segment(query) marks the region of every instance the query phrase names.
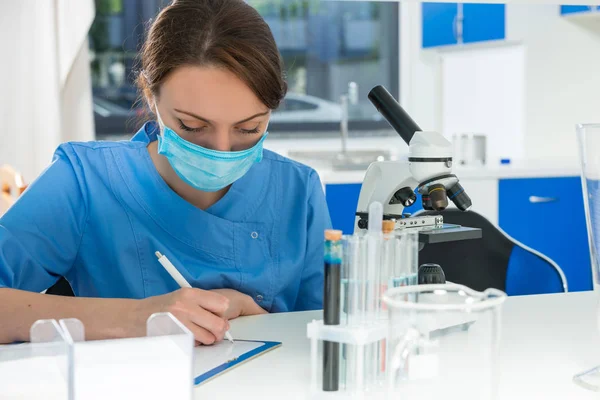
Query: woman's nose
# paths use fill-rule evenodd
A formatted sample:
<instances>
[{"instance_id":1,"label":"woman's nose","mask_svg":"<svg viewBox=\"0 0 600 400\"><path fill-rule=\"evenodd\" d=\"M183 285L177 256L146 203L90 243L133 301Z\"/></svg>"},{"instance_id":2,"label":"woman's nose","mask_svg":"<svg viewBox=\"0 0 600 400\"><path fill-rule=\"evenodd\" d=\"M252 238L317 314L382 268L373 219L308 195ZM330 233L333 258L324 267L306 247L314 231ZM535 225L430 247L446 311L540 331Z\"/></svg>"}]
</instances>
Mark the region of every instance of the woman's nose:
<instances>
[{"instance_id":1,"label":"woman's nose","mask_svg":"<svg viewBox=\"0 0 600 400\"><path fill-rule=\"evenodd\" d=\"M206 148L213 150L220 151L232 151L232 145L229 133L227 130L219 131L215 131L214 134L206 138L206 142L201 145Z\"/></svg>"}]
</instances>

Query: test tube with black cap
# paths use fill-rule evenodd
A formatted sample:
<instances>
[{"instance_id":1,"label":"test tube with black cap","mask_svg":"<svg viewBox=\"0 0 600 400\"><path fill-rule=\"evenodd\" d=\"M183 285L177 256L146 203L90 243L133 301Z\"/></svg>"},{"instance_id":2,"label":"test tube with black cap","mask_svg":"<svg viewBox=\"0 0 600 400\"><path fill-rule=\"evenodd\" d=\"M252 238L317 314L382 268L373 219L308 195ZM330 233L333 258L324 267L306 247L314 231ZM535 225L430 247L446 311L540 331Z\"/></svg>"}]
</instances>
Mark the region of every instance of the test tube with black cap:
<instances>
[{"instance_id":1,"label":"test tube with black cap","mask_svg":"<svg viewBox=\"0 0 600 400\"><path fill-rule=\"evenodd\" d=\"M342 259L342 231L336 230L325 230L324 285L324 325L340 325L340 320L341 275ZM335 342L323 341L323 391L337 391L339 388L339 377L340 369L339 350L340 344Z\"/></svg>"}]
</instances>

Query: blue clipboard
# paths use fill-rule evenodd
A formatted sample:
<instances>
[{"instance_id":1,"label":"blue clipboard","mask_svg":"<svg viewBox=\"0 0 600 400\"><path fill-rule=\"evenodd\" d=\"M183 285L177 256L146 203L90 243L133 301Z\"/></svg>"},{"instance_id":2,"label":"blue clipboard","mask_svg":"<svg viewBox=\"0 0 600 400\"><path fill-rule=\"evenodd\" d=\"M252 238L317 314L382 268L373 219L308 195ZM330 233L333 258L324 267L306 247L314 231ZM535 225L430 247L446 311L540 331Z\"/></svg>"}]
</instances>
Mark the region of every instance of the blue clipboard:
<instances>
[{"instance_id":1,"label":"blue clipboard","mask_svg":"<svg viewBox=\"0 0 600 400\"><path fill-rule=\"evenodd\" d=\"M223 373L232 368L233 368L269 351L281 346L282 342L274 342L251 340L244 340L244 342L248 342L263 343L263 345L245 353L234 359L220 365L194 378L194 385L199 385Z\"/></svg>"}]
</instances>

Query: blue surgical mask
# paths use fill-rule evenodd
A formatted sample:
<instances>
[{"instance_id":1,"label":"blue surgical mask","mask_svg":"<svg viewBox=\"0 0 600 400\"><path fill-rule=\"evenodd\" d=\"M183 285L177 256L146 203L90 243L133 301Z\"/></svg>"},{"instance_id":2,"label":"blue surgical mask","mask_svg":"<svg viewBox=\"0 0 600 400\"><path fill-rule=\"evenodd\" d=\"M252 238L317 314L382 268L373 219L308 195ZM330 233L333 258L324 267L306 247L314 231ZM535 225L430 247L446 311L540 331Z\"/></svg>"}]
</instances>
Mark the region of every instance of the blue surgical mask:
<instances>
[{"instance_id":1,"label":"blue surgical mask","mask_svg":"<svg viewBox=\"0 0 600 400\"><path fill-rule=\"evenodd\" d=\"M207 192L213 192L223 189L245 175L254 164L262 160L263 152L263 142L269 133L265 132L259 141L251 148L241 151L218 151L205 148L186 141L163 123L159 115L158 117L162 132L158 139L158 153L166 157L174 170L183 181L196 189Z\"/></svg>"}]
</instances>

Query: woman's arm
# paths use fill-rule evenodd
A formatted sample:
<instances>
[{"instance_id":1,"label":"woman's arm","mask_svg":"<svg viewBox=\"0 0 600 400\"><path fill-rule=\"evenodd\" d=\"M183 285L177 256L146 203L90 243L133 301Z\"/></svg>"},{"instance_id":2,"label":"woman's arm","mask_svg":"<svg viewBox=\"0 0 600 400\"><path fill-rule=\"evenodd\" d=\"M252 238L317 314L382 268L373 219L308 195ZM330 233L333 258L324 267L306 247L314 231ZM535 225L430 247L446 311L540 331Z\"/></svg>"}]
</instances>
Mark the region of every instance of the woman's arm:
<instances>
[{"instance_id":1,"label":"woman's arm","mask_svg":"<svg viewBox=\"0 0 600 400\"><path fill-rule=\"evenodd\" d=\"M29 331L33 323L40 319L51 319L74 318L80 319L85 327L86 339L93 339L110 338L145 335L145 321L136 321L141 317L136 311L138 300L77 298L48 295L1 287L0 292L0 318L3 322L0 331L0 343L10 343L16 341L30 341Z\"/></svg>"},{"instance_id":2,"label":"woman's arm","mask_svg":"<svg viewBox=\"0 0 600 400\"><path fill-rule=\"evenodd\" d=\"M182 289L175 292L142 300L118 299L83 298L48 295L7 288L0 288L0 319L2 323L0 330L0 343L7 343L30 340L29 330L33 323L40 319L78 318L85 327L86 340L114 338L137 337L146 335L146 322L149 316L157 312L170 312L194 334L196 341L205 344L210 344L223 339L225 331L229 329L229 324L226 319L219 317L229 309L229 300L220 294L198 289Z\"/></svg>"}]
</instances>

